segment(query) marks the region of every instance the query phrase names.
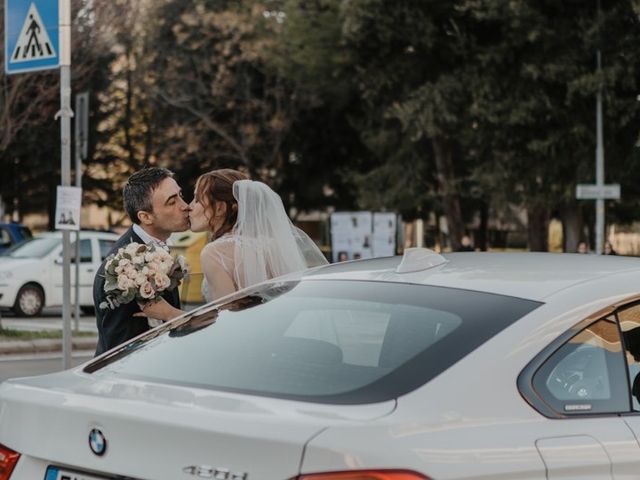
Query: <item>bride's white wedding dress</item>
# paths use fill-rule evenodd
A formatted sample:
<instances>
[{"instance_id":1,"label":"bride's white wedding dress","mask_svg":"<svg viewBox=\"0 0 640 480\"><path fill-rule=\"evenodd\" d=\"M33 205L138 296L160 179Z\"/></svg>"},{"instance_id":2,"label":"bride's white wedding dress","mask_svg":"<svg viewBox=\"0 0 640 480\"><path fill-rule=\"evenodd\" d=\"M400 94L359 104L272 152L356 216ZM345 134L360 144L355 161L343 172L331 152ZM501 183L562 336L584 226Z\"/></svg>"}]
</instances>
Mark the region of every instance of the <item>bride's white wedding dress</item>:
<instances>
[{"instance_id":1,"label":"bride's white wedding dress","mask_svg":"<svg viewBox=\"0 0 640 480\"><path fill-rule=\"evenodd\" d=\"M238 218L233 230L205 246L201 254L201 262L204 276L203 283L203 295L208 302L235 291L282 275L329 263L315 243L301 230L292 224L285 211L280 197L264 183L248 180L240 180L233 183L233 194L238 203Z\"/></svg>"}]
</instances>

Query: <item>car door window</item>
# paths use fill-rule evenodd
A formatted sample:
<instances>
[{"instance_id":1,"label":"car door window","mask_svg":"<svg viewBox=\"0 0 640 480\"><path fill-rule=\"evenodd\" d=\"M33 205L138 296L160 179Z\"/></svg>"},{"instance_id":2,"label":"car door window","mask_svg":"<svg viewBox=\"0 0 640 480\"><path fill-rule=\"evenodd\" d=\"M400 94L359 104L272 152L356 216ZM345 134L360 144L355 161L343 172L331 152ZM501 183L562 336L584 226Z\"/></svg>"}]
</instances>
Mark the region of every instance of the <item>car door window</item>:
<instances>
[{"instance_id":1,"label":"car door window","mask_svg":"<svg viewBox=\"0 0 640 480\"><path fill-rule=\"evenodd\" d=\"M33 238L33 236L31 232L28 228L22 227L19 228L20 236L23 240L27 240L28 239Z\"/></svg>"},{"instance_id":2,"label":"car door window","mask_svg":"<svg viewBox=\"0 0 640 480\"><path fill-rule=\"evenodd\" d=\"M104 261L113 247L115 243L115 240L112 240L100 239L99 242L101 261Z\"/></svg>"},{"instance_id":3,"label":"car door window","mask_svg":"<svg viewBox=\"0 0 640 480\"><path fill-rule=\"evenodd\" d=\"M6 229L0 229L0 247L8 247L10 246L12 241L11 237L9 233Z\"/></svg>"},{"instance_id":4,"label":"car door window","mask_svg":"<svg viewBox=\"0 0 640 480\"><path fill-rule=\"evenodd\" d=\"M554 410L565 415L589 413L615 413L630 410L626 369L618 325L615 315L611 315L590 325L575 335L559 348L542 366L535 374L533 380L534 388Z\"/></svg>"},{"instance_id":5,"label":"car door window","mask_svg":"<svg viewBox=\"0 0 640 480\"><path fill-rule=\"evenodd\" d=\"M92 263L93 259L92 255L91 240L89 239L82 239L80 242L80 263ZM75 241L71 248L71 262L75 262Z\"/></svg>"},{"instance_id":6,"label":"car door window","mask_svg":"<svg viewBox=\"0 0 640 480\"><path fill-rule=\"evenodd\" d=\"M640 411L640 304L636 304L618 312L618 319L621 327L627 365L629 376L629 386L631 391L632 409L635 411Z\"/></svg>"}]
</instances>

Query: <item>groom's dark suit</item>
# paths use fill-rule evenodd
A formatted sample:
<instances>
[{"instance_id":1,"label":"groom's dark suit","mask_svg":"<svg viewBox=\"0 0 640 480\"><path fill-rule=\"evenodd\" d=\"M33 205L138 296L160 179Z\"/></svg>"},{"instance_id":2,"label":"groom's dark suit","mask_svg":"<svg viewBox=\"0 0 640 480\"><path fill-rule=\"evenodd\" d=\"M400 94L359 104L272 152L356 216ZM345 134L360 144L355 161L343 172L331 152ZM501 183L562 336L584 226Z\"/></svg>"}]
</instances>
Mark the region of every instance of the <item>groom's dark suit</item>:
<instances>
[{"instance_id":1,"label":"groom's dark suit","mask_svg":"<svg viewBox=\"0 0 640 480\"><path fill-rule=\"evenodd\" d=\"M146 317L133 317L134 314L141 311L136 300L120 306L114 310L108 309L100 309L99 304L105 300L104 286L105 282L104 272L106 260L101 265L94 280L93 291L93 296L97 320L98 335L98 343L96 351L96 356L148 330L149 326ZM119 248L124 247L132 242L144 243L133 230L133 228L129 228L117 241L109 254L115 253ZM177 288L164 294L164 299L176 308L180 308L180 300Z\"/></svg>"}]
</instances>

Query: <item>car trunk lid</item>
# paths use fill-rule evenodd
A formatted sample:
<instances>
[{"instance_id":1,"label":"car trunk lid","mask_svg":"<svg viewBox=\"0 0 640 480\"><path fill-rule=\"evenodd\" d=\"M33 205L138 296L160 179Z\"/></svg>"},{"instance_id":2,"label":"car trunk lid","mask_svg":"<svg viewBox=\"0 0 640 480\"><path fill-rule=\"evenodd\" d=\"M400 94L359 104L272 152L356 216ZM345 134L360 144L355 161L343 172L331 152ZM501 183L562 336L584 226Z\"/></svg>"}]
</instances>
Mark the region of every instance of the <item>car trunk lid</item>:
<instances>
[{"instance_id":1,"label":"car trunk lid","mask_svg":"<svg viewBox=\"0 0 640 480\"><path fill-rule=\"evenodd\" d=\"M390 401L372 405L348 406L322 405L162 385L123 379L110 381L98 380L76 371L35 378L10 381L0 385L0 442L25 455L41 459L48 464L89 472L101 472L106 476L120 475L125 477L163 479L195 478L199 475L214 475L216 471L229 473L225 478L275 480L288 478L297 475L305 443L328 426L370 420L387 414L393 410L396 402ZM106 441L106 451L99 456L90 449L89 434L94 429L99 430Z\"/></svg>"}]
</instances>

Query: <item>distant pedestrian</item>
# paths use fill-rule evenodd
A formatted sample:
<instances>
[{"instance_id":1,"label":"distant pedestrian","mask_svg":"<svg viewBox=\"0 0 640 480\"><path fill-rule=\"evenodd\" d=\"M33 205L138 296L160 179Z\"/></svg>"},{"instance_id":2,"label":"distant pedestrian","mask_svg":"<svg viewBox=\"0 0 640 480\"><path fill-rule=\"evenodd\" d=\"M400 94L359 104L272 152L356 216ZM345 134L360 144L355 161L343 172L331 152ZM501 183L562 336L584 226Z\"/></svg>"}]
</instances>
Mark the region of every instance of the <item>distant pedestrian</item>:
<instances>
[{"instance_id":1,"label":"distant pedestrian","mask_svg":"<svg viewBox=\"0 0 640 480\"><path fill-rule=\"evenodd\" d=\"M468 235L464 235L461 239L461 244L457 251L462 252L470 252L474 251L474 248L471 239Z\"/></svg>"},{"instance_id":2,"label":"distant pedestrian","mask_svg":"<svg viewBox=\"0 0 640 480\"><path fill-rule=\"evenodd\" d=\"M603 254L606 255L617 255L617 253L614 249L612 245L609 241L607 241L604 243Z\"/></svg>"},{"instance_id":3,"label":"distant pedestrian","mask_svg":"<svg viewBox=\"0 0 640 480\"><path fill-rule=\"evenodd\" d=\"M589 253L589 249L587 243L584 241L580 241L578 244L577 249L577 253L582 254L587 254Z\"/></svg>"}]
</instances>

